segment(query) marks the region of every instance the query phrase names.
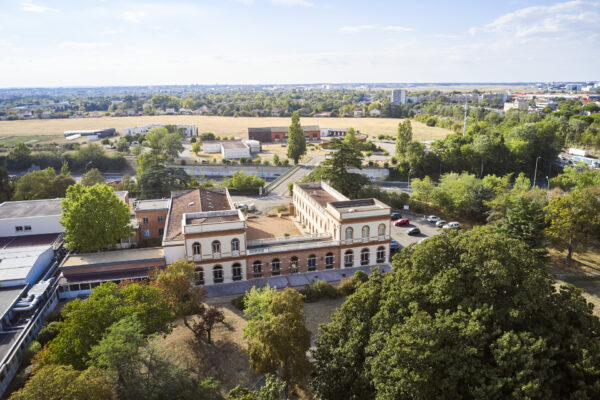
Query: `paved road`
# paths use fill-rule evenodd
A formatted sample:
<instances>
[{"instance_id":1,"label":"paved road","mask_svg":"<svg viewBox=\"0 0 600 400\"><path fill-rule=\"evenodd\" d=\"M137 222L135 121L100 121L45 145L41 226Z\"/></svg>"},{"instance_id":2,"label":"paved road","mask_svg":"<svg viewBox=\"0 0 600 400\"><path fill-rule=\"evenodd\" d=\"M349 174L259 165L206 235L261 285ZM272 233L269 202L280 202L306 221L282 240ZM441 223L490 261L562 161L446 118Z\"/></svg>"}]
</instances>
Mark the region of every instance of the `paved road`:
<instances>
[{"instance_id":1,"label":"paved road","mask_svg":"<svg viewBox=\"0 0 600 400\"><path fill-rule=\"evenodd\" d=\"M276 194L280 196L286 196L288 193L288 183L293 182L298 182L312 171L312 166L299 165L296 171L289 174L284 177L273 186L269 188L269 192Z\"/></svg>"},{"instance_id":2,"label":"paved road","mask_svg":"<svg viewBox=\"0 0 600 400\"><path fill-rule=\"evenodd\" d=\"M416 243L422 239L433 236L440 233L441 229L436 227L435 224L427 222L423 216L416 217L414 214L403 214L403 216L409 218L410 224L408 225L397 227L392 224L392 238L398 242L402 248L406 247L412 243ZM411 236L407 235L406 232L412 227L418 227L422 234Z\"/></svg>"}]
</instances>

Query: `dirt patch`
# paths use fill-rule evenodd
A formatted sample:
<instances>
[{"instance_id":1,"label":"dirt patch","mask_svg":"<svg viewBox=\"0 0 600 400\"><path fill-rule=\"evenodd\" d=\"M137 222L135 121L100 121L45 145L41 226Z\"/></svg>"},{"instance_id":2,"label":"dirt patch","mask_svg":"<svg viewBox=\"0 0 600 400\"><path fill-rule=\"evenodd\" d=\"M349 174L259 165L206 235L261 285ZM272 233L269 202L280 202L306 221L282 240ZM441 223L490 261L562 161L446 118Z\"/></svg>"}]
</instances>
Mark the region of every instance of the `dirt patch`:
<instances>
[{"instance_id":1,"label":"dirt patch","mask_svg":"<svg viewBox=\"0 0 600 400\"><path fill-rule=\"evenodd\" d=\"M555 284L556 289L558 290L560 285L571 284L583 290L583 295L587 302L593 304L594 308L593 312L596 316L600 317L600 280L582 279L569 279L565 281L561 280L557 280Z\"/></svg>"},{"instance_id":2,"label":"dirt patch","mask_svg":"<svg viewBox=\"0 0 600 400\"><path fill-rule=\"evenodd\" d=\"M246 222L248 227L247 232L247 240L253 240L280 237L284 237L285 233L287 233L291 236L301 235L301 233L296 226L290 217L285 217L283 216L280 218L276 216L272 217L262 216L258 216L260 217L249 219Z\"/></svg>"},{"instance_id":3,"label":"dirt patch","mask_svg":"<svg viewBox=\"0 0 600 400\"><path fill-rule=\"evenodd\" d=\"M596 276L600 278L600 245L596 244L595 246L591 246L586 252L574 253L570 263L566 258L566 251L562 251L562 252L552 248L548 249L549 256L547 264L549 273L558 275L577 276Z\"/></svg>"}]
</instances>

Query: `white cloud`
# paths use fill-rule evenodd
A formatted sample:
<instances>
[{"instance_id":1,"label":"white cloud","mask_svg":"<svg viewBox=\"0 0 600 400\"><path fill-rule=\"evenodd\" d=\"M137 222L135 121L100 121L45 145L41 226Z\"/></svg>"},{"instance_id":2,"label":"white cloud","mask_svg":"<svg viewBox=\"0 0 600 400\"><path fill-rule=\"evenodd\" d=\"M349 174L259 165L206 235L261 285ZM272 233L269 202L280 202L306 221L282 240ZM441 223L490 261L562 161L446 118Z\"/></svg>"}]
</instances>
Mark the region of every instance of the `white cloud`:
<instances>
[{"instance_id":1,"label":"white cloud","mask_svg":"<svg viewBox=\"0 0 600 400\"><path fill-rule=\"evenodd\" d=\"M144 18L145 14L143 11L133 11L129 10L127 11L123 11L120 16L120 18L126 21L134 23L139 23Z\"/></svg>"},{"instance_id":2,"label":"white cloud","mask_svg":"<svg viewBox=\"0 0 600 400\"><path fill-rule=\"evenodd\" d=\"M52 10L51 8L45 6L39 5L34 4L32 1L24 1L20 3L21 10L28 12L41 13Z\"/></svg>"},{"instance_id":3,"label":"white cloud","mask_svg":"<svg viewBox=\"0 0 600 400\"><path fill-rule=\"evenodd\" d=\"M592 34L597 31L600 20L600 3L581 0L575 0L547 6L536 6L523 8L501 16L483 27L471 27L468 32L472 35L484 32L489 33L509 34L517 38L522 38L545 35L571 35Z\"/></svg>"},{"instance_id":4,"label":"white cloud","mask_svg":"<svg viewBox=\"0 0 600 400\"><path fill-rule=\"evenodd\" d=\"M254 4L254 0L234 0L235 2L247 5L251 5Z\"/></svg>"},{"instance_id":5,"label":"white cloud","mask_svg":"<svg viewBox=\"0 0 600 400\"><path fill-rule=\"evenodd\" d=\"M313 5L314 4L305 0L271 0L271 4L278 6L293 6L312 7Z\"/></svg>"},{"instance_id":6,"label":"white cloud","mask_svg":"<svg viewBox=\"0 0 600 400\"><path fill-rule=\"evenodd\" d=\"M106 27L102 32L103 34L108 35L112 35L121 33L123 31L114 28L108 27Z\"/></svg>"},{"instance_id":7,"label":"white cloud","mask_svg":"<svg viewBox=\"0 0 600 400\"><path fill-rule=\"evenodd\" d=\"M65 49L69 49L84 50L93 49L97 48L110 46L110 43L106 42L84 42L66 41L58 43L57 47Z\"/></svg>"},{"instance_id":8,"label":"white cloud","mask_svg":"<svg viewBox=\"0 0 600 400\"><path fill-rule=\"evenodd\" d=\"M386 26L382 28L384 29L383 30L390 31L407 32L416 30L414 28L399 26Z\"/></svg>"}]
</instances>

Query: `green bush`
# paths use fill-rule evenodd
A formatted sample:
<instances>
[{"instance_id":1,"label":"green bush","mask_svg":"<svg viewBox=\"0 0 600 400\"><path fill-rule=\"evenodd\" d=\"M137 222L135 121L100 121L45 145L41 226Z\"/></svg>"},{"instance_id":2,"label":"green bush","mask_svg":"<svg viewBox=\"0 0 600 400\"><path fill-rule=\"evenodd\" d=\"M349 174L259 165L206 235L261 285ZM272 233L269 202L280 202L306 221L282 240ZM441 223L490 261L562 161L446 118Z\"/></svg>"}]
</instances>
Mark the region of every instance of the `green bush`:
<instances>
[{"instance_id":1,"label":"green bush","mask_svg":"<svg viewBox=\"0 0 600 400\"><path fill-rule=\"evenodd\" d=\"M304 301L309 303L318 301L324 298L334 299L342 296L338 289L333 286L327 282L323 281L315 281L312 285L306 284L303 289L298 290L305 296Z\"/></svg>"},{"instance_id":2,"label":"green bush","mask_svg":"<svg viewBox=\"0 0 600 400\"><path fill-rule=\"evenodd\" d=\"M357 270L359 271L356 271L353 277L354 280L361 283L367 282L369 279L369 277L367 273L361 270Z\"/></svg>"},{"instance_id":3,"label":"green bush","mask_svg":"<svg viewBox=\"0 0 600 400\"><path fill-rule=\"evenodd\" d=\"M231 300L231 304L235 307L241 311L244 311L245 307L245 293L238 296Z\"/></svg>"},{"instance_id":4,"label":"green bush","mask_svg":"<svg viewBox=\"0 0 600 400\"><path fill-rule=\"evenodd\" d=\"M39 352L42 348L42 346L40 342L33 340L28 346L23 353L22 360L22 364L24 365L28 365L35 354Z\"/></svg>"},{"instance_id":5,"label":"green bush","mask_svg":"<svg viewBox=\"0 0 600 400\"><path fill-rule=\"evenodd\" d=\"M37 340L42 346L46 344L56 337L59 333L58 322L54 321L48 324L42 328L39 332L37 336Z\"/></svg>"}]
</instances>

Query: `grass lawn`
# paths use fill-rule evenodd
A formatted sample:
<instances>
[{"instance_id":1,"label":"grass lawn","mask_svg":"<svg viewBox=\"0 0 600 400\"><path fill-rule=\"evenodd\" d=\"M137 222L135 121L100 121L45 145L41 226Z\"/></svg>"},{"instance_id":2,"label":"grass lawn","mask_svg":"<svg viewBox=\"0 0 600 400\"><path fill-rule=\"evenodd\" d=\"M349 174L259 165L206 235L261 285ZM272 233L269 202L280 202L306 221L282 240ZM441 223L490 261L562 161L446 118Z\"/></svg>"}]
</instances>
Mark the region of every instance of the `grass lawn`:
<instances>
[{"instance_id":1,"label":"grass lawn","mask_svg":"<svg viewBox=\"0 0 600 400\"><path fill-rule=\"evenodd\" d=\"M32 135L30 136L0 136L0 145L11 146L24 142L27 144L33 144L46 141L49 141L55 137L50 135Z\"/></svg>"},{"instance_id":2,"label":"grass lawn","mask_svg":"<svg viewBox=\"0 0 600 400\"><path fill-rule=\"evenodd\" d=\"M165 116L109 117L35 120L0 121L0 137L17 136L31 136L48 135L58 142L65 142L63 134L65 130L94 129L112 127L120 131L124 128L150 124L195 124L200 132L212 132L218 136L234 136L242 138L247 138L247 127L282 126L290 126L290 118L200 116L190 115L174 116ZM362 133L373 137L382 134L395 136L400 119L390 118L313 118L303 117L300 122L305 125L319 125L320 127L341 128L353 127ZM416 121L412 121L413 129L413 136L415 140L427 140L444 138L450 131L442 128L430 127Z\"/></svg>"},{"instance_id":3,"label":"grass lawn","mask_svg":"<svg viewBox=\"0 0 600 400\"><path fill-rule=\"evenodd\" d=\"M158 337L154 339L155 344L162 350L166 352L172 360L185 367L194 374L201 376L212 376L221 382L221 391L223 395L237 385L253 386L262 376L251 371L246 350L248 345L243 337L243 328L246 321L241 312L231 305L230 300L235 296L228 296L216 299L209 299L210 304L220 309L225 315L225 324L217 326L213 332L213 345L198 344L190 331L183 325L182 321L178 321L173 332L165 337ZM345 298L330 300L324 300L314 303L305 303L305 314L308 327L314 335L317 331L318 325L329 321L333 312L342 304Z\"/></svg>"},{"instance_id":4,"label":"grass lawn","mask_svg":"<svg viewBox=\"0 0 600 400\"><path fill-rule=\"evenodd\" d=\"M590 246L587 252L574 253L572 261L569 263L566 257L566 251L561 252L552 248L548 249L549 255L548 264L549 273L554 274L585 276L598 276L600 279L600 243L595 246Z\"/></svg>"}]
</instances>

